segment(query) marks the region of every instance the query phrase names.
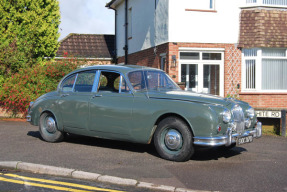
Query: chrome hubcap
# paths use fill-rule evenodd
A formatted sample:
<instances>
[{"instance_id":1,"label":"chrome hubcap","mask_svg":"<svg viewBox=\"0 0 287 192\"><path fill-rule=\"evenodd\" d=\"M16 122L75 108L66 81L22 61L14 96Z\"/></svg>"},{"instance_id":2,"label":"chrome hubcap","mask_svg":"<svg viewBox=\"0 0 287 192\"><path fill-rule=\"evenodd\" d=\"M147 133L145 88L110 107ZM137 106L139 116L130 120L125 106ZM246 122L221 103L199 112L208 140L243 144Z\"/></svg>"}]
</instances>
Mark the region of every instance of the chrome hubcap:
<instances>
[{"instance_id":1,"label":"chrome hubcap","mask_svg":"<svg viewBox=\"0 0 287 192\"><path fill-rule=\"evenodd\" d=\"M182 145L182 139L181 134L177 131L173 129L172 129L168 131L165 136L165 144L168 149L173 150L178 150Z\"/></svg>"},{"instance_id":2,"label":"chrome hubcap","mask_svg":"<svg viewBox=\"0 0 287 192\"><path fill-rule=\"evenodd\" d=\"M56 123L54 119L54 118L51 117L47 117L46 120L46 130L50 133L55 133L56 131Z\"/></svg>"}]
</instances>

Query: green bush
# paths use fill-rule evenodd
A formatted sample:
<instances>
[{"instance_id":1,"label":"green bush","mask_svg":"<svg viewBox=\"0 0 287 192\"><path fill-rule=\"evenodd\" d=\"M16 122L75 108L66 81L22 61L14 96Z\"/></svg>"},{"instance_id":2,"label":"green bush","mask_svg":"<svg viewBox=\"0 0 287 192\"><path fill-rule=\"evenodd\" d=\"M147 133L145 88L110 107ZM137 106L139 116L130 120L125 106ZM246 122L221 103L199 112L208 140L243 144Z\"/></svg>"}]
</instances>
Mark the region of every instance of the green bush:
<instances>
[{"instance_id":1,"label":"green bush","mask_svg":"<svg viewBox=\"0 0 287 192\"><path fill-rule=\"evenodd\" d=\"M0 90L0 106L7 112L12 112L12 116L16 116L18 113L25 115L27 111L30 101L33 101L40 96L46 93L56 89L58 84L62 77L66 75L80 66L80 62L74 59L74 60L50 61L43 64L35 65L31 68L23 68L19 69L19 72L6 79L5 83L2 84L2 88Z\"/></svg>"}]
</instances>

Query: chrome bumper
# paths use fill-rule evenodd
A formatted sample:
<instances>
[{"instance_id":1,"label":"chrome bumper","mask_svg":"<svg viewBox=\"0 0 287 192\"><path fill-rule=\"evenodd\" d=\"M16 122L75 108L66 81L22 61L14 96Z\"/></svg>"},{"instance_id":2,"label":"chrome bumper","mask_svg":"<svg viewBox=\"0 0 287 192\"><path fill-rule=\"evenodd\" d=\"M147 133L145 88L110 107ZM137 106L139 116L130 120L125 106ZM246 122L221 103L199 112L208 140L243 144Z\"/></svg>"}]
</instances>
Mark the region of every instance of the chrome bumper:
<instances>
[{"instance_id":1,"label":"chrome bumper","mask_svg":"<svg viewBox=\"0 0 287 192\"><path fill-rule=\"evenodd\" d=\"M29 115L26 116L26 121L29 122L31 122L31 116Z\"/></svg>"},{"instance_id":2,"label":"chrome bumper","mask_svg":"<svg viewBox=\"0 0 287 192\"><path fill-rule=\"evenodd\" d=\"M233 134L232 133L231 129L228 129L226 135L217 137L194 137L194 143L195 145L204 146L221 146L226 145L224 146L229 146L233 143L236 143L237 138L245 137L250 135L254 137L255 138L260 138L262 135L262 123L260 122L258 122L254 130L243 132L245 133L241 135L237 133Z\"/></svg>"}]
</instances>

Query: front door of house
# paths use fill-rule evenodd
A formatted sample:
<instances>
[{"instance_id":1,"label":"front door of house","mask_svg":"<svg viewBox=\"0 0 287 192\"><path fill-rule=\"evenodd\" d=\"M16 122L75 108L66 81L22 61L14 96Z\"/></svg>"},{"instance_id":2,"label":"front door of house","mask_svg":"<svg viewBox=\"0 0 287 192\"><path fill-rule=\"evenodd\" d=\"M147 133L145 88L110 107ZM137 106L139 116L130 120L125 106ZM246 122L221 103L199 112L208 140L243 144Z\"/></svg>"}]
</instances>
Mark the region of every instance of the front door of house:
<instances>
[{"instance_id":1,"label":"front door of house","mask_svg":"<svg viewBox=\"0 0 287 192\"><path fill-rule=\"evenodd\" d=\"M180 64L179 73L180 77L179 80L185 83L185 90L197 92L202 93L206 93L215 95L219 95L223 96L223 86L222 88L223 82L223 62L222 57L223 59L222 53L216 53L194 52L180 52Z\"/></svg>"},{"instance_id":2,"label":"front door of house","mask_svg":"<svg viewBox=\"0 0 287 192\"><path fill-rule=\"evenodd\" d=\"M186 88L186 90L197 92L207 93L215 95L219 95L220 87L220 70L219 72L220 67L219 65L213 64L182 64L181 67L181 82L185 82Z\"/></svg>"},{"instance_id":3,"label":"front door of house","mask_svg":"<svg viewBox=\"0 0 287 192\"><path fill-rule=\"evenodd\" d=\"M185 82L186 86L186 90L190 90L196 92L200 91L199 90L198 83L198 64L182 64L181 67L181 82Z\"/></svg>"}]
</instances>

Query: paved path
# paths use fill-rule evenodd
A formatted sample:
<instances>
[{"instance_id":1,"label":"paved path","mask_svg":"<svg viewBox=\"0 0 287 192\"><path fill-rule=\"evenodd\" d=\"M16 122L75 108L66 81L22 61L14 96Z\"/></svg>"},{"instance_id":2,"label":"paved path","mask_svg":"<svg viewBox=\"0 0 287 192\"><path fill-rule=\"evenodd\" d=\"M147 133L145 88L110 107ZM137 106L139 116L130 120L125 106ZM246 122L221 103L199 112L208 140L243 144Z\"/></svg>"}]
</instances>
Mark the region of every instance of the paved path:
<instances>
[{"instance_id":1,"label":"paved path","mask_svg":"<svg viewBox=\"0 0 287 192\"><path fill-rule=\"evenodd\" d=\"M190 161L182 163L177 163L164 160L159 158L153 146L105 140L86 137L80 137L70 136L64 142L58 143L48 143L41 140L39 135L38 128L22 122L12 122L0 121L0 161L20 161L54 166L73 169L105 175L110 175L125 178L133 179L145 182L198 190L239 191L287 191L287 171L286 167L287 159L287 138L266 136L260 139L256 140L251 144L247 144L229 151L224 151L220 149L216 149L208 150L204 149L198 150L196 154Z\"/></svg>"}]
</instances>

